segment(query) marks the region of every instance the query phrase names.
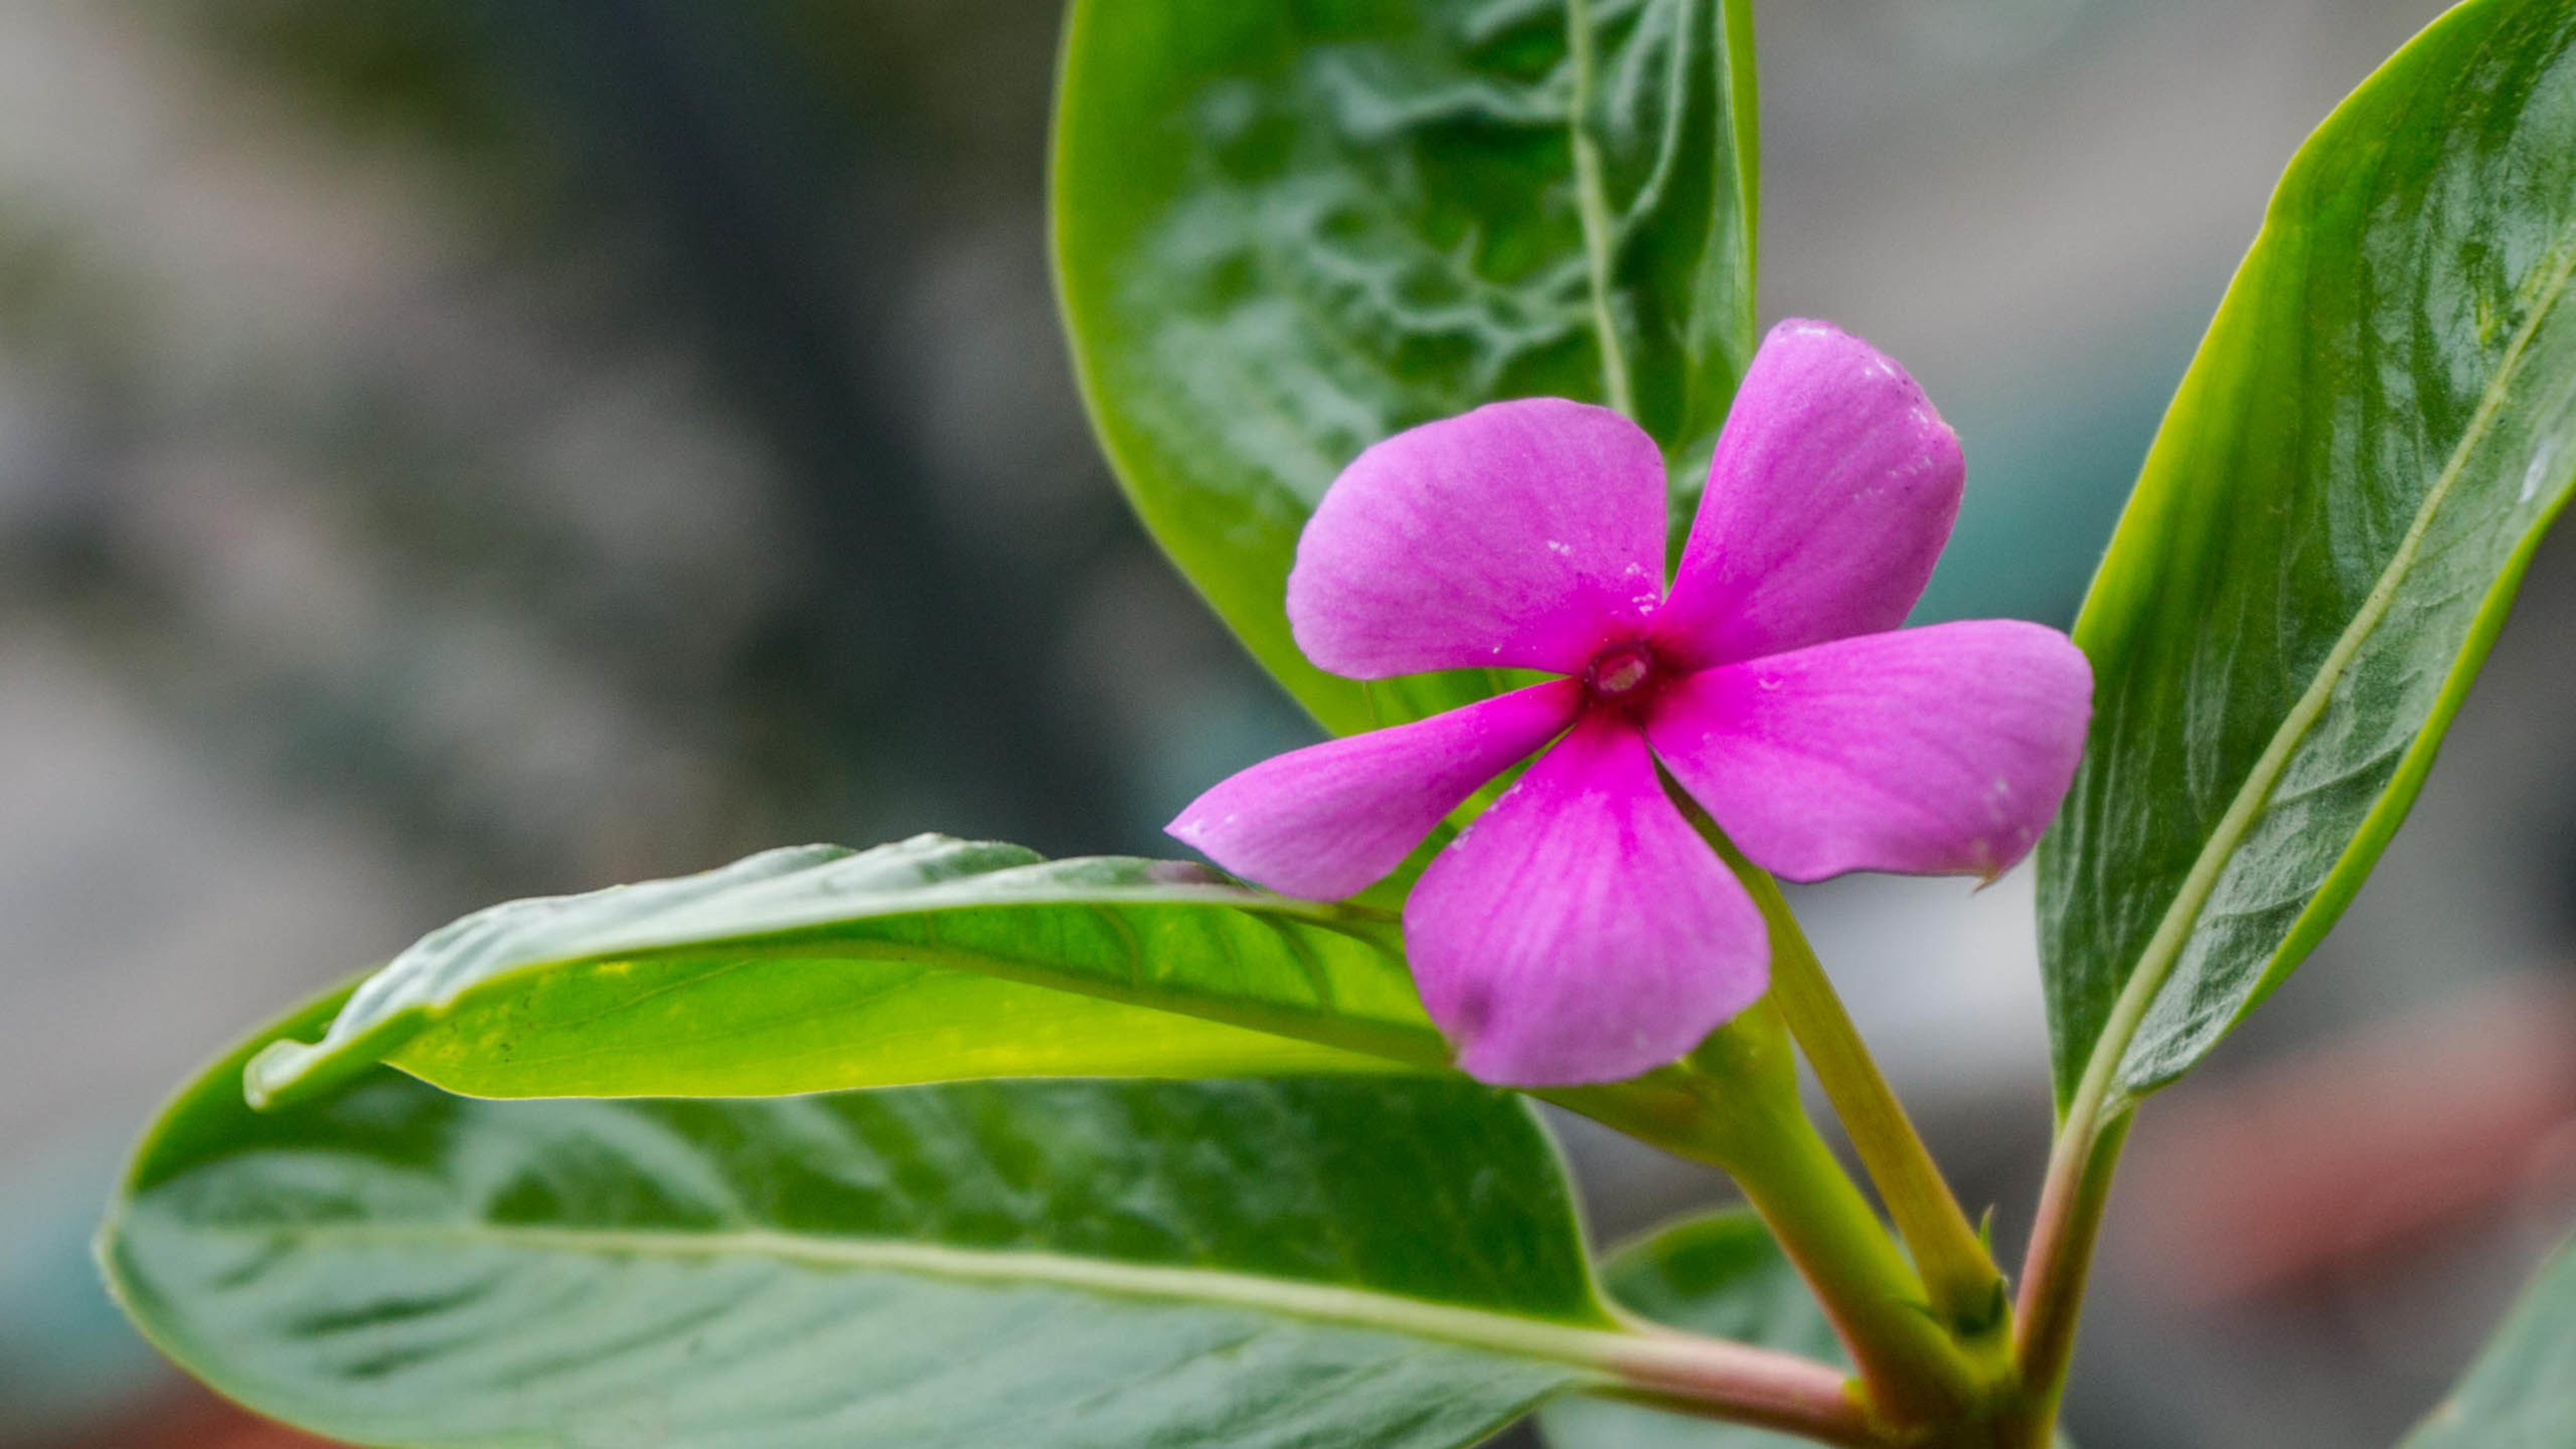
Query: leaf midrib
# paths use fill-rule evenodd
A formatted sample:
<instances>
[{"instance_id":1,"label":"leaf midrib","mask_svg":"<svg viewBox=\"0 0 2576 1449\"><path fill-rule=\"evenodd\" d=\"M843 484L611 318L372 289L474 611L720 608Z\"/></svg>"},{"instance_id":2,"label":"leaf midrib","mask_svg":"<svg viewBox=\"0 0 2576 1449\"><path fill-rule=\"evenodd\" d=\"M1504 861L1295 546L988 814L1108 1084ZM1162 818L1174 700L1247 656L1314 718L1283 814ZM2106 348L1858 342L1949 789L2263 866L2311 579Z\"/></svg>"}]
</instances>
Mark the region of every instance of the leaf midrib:
<instances>
[{"instance_id":1,"label":"leaf midrib","mask_svg":"<svg viewBox=\"0 0 2576 1449\"><path fill-rule=\"evenodd\" d=\"M764 919L756 930L736 932L730 939L753 940L873 921L973 912L1078 908L1111 909L1202 906L1293 920L1331 929L1392 923L1393 913L1337 902L1315 902L1220 884L1156 884L1105 888L1070 886L1030 889L1013 882L1007 891L987 894L989 881L968 877L932 885L908 887L881 899L854 904L850 898L817 893L807 900L791 897L789 906ZM570 959L631 955L722 940L728 937L676 932L667 917L704 909L702 902L673 908L662 921L643 921L624 929L604 928ZM1089 863L1075 860L1046 863L1050 866Z\"/></svg>"},{"instance_id":2,"label":"leaf midrib","mask_svg":"<svg viewBox=\"0 0 2576 1449\"><path fill-rule=\"evenodd\" d=\"M2324 712L2336 688L2384 618L2414 564L2431 527L2500 413L2534 336L2565 295L2576 269L2576 238L2562 237L2559 258L2481 397L2478 408L2377 581L2240 786L2130 974L2087 1061L2086 1074L2068 1111L2069 1122L2097 1119L2107 1104L2137 1033L2175 967L2220 876L2262 814L2293 754Z\"/></svg>"},{"instance_id":3,"label":"leaf midrib","mask_svg":"<svg viewBox=\"0 0 2576 1449\"><path fill-rule=\"evenodd\" d=\"M762 1229L699 1233L654 1230L434 1223L373 1224L321 1223L283 1229L269 1226L187 1224L190 1233L253 1238L272 1243L284 1232L306 1247L480 1247L611 1257L678 1259L752 1258L825 1269L886 1272L965 1283L1048 1286L1123 1298L1242 1310L1338 1326L1369 1329L1600 1373L1639 1354L1638 1343L1659 1337L1610 1328L1606 1313L1599 1327L1410 1298L1381 1291L1283 1279L1233 1271L1107 1261L1036 1250L976 1249L863 1237L812 1237Z\"/></svg>"},{"instance_id":4,"label":"leaf midrib","mask_svg":"<svg viewBox=\"0 0 2576 1449\"><path fill-rule=\"evenodd\" d=\"M1579 217L1588 275L1591 311L1601 362L1605 398L1611 408L1634 421L1636 412L1623 345L1613 312L1611 267L1612 225L1598 145L1589 124L1595 77L1595 43L1589 0L1567 0L1567 25L1571 82L1567 119Z\"/></svg>"},{"instance_id":5,"label":"leaf midrib","mask_svg":"<svg viewBox=\"0 0 2576 1449\"><path fill-rule=\"evenodd\" d=\"M856 934L782 942L674 946L652 951L531 964L480 982L444 1002L420 1002L405 1009L436 1015L478 990L500 985L523 972L601 967L625 962L656 962L702 954L739 956L731 965L802 960L870 962L917 966L1196 1019L1378 1058L1415 1070L1447 1067L1446 1047L1426 1019L1418 1023L1358 1014L1320 997L1312 1005L1250 997L1226 997L1203 991L1178 990L1140 977L1125 980L1043 968L1020 960L934 942L912 942ZM703 976L665 990L687 989L704 983ZM632 1004L623 1001L601 1017Z\"/></svg>"},{"instance_id":6,"label":"leaf midrib","mask_svg":"<svg viewBox=\"0 0 2576 1449\"><path fill-rule=\"evenodd\" d=\"M734 957L724 970L758 962L802 959L876 961L929 967L1146 1010L1161 1011L1387 1061L1391 1070L1444 1071L1450 1066L1446 1045L1429 1023L1357 1014L1322 996L1309 1008L1278 1001L1175 990L1137 974L1127 980L1040 969L1020 961L941 943L899 941L868 933L867 926L940 911L870 913L741 938L692 941L522 962L439 994L411 995L344 1031L337 1018L320 1040L279 1053L276 1043L249 1067L254 1100L283 1102L308 1087L324 1062L373 1045L379 1058L388 1057L472 996L534 973L718 954ZM1336 915L1236 907L1248 916L1292 921L1373 945L1359 930L1362 907L1332 907ZM1144 900L996 902L977 911L1012 906L1085 907L1109 916L1129 907L1192 902ZM703 976L665 986L653 995L704 986ZM603 1016L636 1004L620 1001ZM522 1065L548 1060L527 1056Z\"/></svg>"}]
</instances>

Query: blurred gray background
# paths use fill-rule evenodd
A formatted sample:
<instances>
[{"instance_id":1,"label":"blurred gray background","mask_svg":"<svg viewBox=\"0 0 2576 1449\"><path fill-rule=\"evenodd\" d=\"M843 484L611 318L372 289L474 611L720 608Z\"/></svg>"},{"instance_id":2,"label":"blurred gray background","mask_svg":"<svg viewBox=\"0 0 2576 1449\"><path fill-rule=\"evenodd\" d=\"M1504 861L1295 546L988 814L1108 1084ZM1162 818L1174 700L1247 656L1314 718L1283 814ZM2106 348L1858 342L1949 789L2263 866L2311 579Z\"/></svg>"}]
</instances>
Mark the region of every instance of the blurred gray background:
<instances>
[{"instance_id":1,"label":"blurred gray background","mask_svg":"<svg viewBox=\"0 0 2576 1449\"><path fill-rule=\"evenodd\" d=\"M952 830L1063 851L1165 851L1158 823L1219 774L1310 737L1123 513L1072 396L1046 278L1041 182L1056 0L0 0L0 1446L297 1444L187 1389L122 1328L93 1283L84 1243L124 1142L192 1064L279 1006L482 902L706 867L767 844ZM2332 941L2200 1077L2150 1107L2112 1223L2070 1416L2085 1446L2380 1445L2429 1404L2576 1210L2576 911L2576 592L2564 543L2550 548L2410 827ZM1763 6L1766 313L1830 316L1902 357L1966 437L1970 501L1923 613L2068 620L2170 390L2299 138L2439 6L2424 0L1775 0ZM2049 1126L2027 873L1993 886L1855 879L1805 894L1817 942L1968 1196L2019 1239ZM1577 1122L1566 1127L1605 1238L1723 1194L1723 1185Z\"/></svg>"}]
</instances>

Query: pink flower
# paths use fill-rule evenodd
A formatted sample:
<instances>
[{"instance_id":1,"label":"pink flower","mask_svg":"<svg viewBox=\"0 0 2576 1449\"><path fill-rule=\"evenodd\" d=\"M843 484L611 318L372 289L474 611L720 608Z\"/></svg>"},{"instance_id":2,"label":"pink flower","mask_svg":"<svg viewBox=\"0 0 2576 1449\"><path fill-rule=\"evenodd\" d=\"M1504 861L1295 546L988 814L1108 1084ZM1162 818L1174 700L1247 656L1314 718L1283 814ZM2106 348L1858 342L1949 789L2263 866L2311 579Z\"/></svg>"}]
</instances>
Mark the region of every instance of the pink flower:
<instances>
[{"instance_id":1,"label":"pink flower","mask_svg":"<svg viewBox=\"0 0 2576 1449\"><path fill-rule=\"evenodd\" d=\"M1909 376L1874 348L1823 323L1791 320L1774 329L1754 359L1715 447L1705 496L1669 591L1664 586L1666 472L1656 444L1617 412L1554 398L1500 403L1402 433L1367 450L1337 479L1304 531L1286 597L1294 638L1319 667L1360 679L1483 665L1564 676L1412 724L1332 741L1269 760L1218 784L1183 811L1169 830L1236 874L1300 898L1341 899L1383 877L1474 791L1526 756L1537 761L1422 874L1404 910L1404 934L1421 998L1470 1075L1505 1085L1615 1081L1678 1057L1767 988L1767 928L1746 892L1664 792L1657 762L1756 864L1796 881L1860 870L1994 877L2028 852L2069 785L2090 710L2087 661L2060 632L2018 621L1961 622L1898 632L1953 526L1964 476L1959 444Z\"/></svg>"}]
</instances>

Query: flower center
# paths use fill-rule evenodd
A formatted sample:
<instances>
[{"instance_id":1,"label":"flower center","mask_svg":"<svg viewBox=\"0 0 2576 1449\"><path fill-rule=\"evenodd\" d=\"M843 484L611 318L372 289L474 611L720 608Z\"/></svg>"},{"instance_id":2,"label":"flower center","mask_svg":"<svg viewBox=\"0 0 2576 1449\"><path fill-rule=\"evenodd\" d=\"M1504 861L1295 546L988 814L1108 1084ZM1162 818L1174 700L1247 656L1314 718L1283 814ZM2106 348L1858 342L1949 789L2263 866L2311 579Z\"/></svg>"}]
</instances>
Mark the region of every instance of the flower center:
<instances>
[{"instance_id":1,"label":"flower center","mask_svg":"<svg viewBox=\"0 0 2576 1449\"><path fill-rule=\"evenodd\" d=\"M1657 660L1649 647L1640 641L1611 646L1595 657L1586 673L1587 688L1594 698L1604 701L1624 701L1637 697L1657 674Z\"/></svg>"}]
</instances>

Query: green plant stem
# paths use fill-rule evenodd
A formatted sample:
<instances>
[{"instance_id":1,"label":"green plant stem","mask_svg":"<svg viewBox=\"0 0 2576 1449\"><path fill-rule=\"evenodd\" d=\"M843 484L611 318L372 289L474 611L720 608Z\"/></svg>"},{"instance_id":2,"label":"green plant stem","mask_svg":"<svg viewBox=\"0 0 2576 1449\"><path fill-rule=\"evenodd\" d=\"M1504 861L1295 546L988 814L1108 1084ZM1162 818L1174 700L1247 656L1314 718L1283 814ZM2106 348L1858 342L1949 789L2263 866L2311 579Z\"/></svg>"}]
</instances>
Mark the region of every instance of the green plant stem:
<instances>
[{"instance_id":1,"label":"green plant stem","mask_svg":"<svg viewBox=\"0 0 2576 1449\"><path fill-rule=\"evenodd\" d=\"M1688 1062L1630 1082L1542 1093L1551 1100L1676 1153L1727 1170L1812 1287L1853 1358L1875 1421L1892 1432L1919 1431L1981 1417L1993 1388L1931 1314L1922 1282L1808 1116L1798 1098L1795 1059L1775 1007L1766 999L1714 1035Z\"/></svg>"},{"instance_id":2,"label":"green plant stem","mask_svg":"<svg viewBox=\"0 0 2576 1449\"><path fill-rule=\"evenodd\" d=\"M1747 1197L1809 1279L1849 1343L1873 1399L1889 1417L1906 1424L1943 1422L1956 1416L1975 1395L1958 1352L1926 1314L1921 1286L1861 1193L1821 1136L1804 1117L1756 1153L1738 1157L1734 1172Z\"/></svg>"},{"instance_id":3,"label":"green plant stem","mask_svg":"<svg viewBox=\"0 0 2576 1449\"><path fill-rule=\"evenodd\" d=\"M1737 866L1769 925L1772 950L1772 994L1911 1253L1936 1313L1963 1339L2009 1342L2009 1294L2004 1276L1870 1053L1773 878L1748 862Z\"/></svg>"},{"instance_id":4,"label":"green plant stem","mask_svg":"<svg viewBox=\"0 0 2576 1449\"><path fill-rule=\"evenodd\" d=\"M1743 856L1696 806L1685 811L1744 884L1765 918L1771 945L1771 993L1798 1045L1806 1056L1914 1260L1933 1308L1950 1330L1972 1346L1992 1346L1990 1372L1999 1377L2009 1370L2010 1300L2005 1278L1861 1037L1774 878Z\"/></svg>"}]
</instances>

